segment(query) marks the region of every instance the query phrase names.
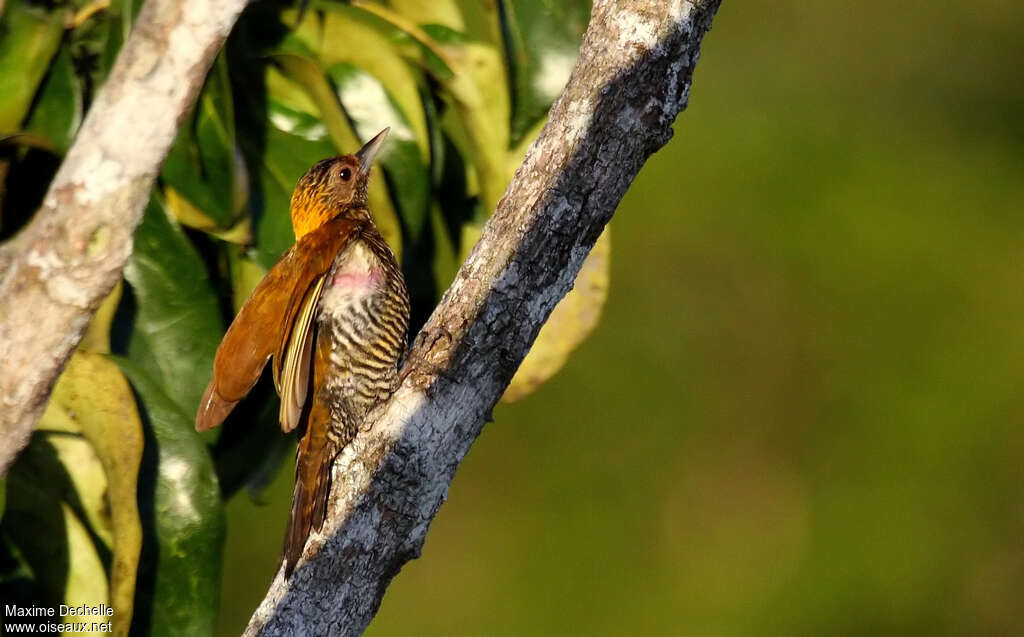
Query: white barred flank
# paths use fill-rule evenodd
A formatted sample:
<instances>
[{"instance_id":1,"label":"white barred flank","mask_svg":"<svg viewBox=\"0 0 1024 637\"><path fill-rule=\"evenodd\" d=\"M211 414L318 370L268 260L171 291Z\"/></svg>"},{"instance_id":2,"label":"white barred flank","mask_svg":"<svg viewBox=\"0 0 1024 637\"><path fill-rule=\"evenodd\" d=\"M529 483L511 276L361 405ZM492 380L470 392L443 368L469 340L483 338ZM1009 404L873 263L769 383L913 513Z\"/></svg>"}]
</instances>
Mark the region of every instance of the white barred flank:
<instances>
[{"instance_id":1,"label":"white barred flank","mask_svg":"<svg viewBox=\"0 0 1024 637\"><path fill-rule=\"evenodd\" d=\"M409 309L408 295L404 280L392 253L383 240L374 230L366 230L336 258L320 303L318 322L318 337L330 340L330 369L324 390L328 393L334 423L342 423L342 431L333 432L341 446L346 445L354 435L366 412L393 392L397 380L398 364L406 349Z\"/></svg>"}]
</instances>

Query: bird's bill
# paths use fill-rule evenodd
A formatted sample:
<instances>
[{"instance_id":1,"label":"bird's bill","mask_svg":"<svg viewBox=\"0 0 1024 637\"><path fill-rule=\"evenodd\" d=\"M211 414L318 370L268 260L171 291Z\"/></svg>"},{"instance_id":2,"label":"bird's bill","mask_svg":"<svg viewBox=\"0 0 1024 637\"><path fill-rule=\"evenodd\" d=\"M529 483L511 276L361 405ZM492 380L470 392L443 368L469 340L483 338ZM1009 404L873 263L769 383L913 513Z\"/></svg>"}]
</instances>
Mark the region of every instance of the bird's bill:
<instances>
[{"instance_id":1,"label":"bird's bill","mask_svg":"<svg viewBox=\"0 0 1024 637\"><path fill-rule=\"evenodd\" d=\"M365 175L368 173L375 157L378 153L389 133L391 127L387 127L380 132L363 146L355 155L359 159L360 165L359 171Z\"/></svg>"}]
</instances>

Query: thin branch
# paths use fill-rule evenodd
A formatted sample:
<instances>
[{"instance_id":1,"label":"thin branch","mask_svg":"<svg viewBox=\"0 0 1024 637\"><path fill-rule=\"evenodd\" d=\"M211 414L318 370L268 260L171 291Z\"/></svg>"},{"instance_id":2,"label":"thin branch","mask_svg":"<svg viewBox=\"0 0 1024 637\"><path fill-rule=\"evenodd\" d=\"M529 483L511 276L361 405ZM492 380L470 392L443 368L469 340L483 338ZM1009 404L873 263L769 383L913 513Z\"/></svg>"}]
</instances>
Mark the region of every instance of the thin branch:
<instances>
[{"instance_id":1,"label":"thin branch","mask_svg":"<svg viewBox=\"0 0 1024 637\"><path fill-rule=\"evenodd\" d=\"M210 67L247 0L150 0L144 7L105 84L97 96L73 144L49 188L43 204L29 226L0 250L0 476L26 443L56 380L99 304L118 280L132 249L132 237L154 181L186 111L191 107Z\"/></svg>"},{"instance_id":2,"label":"thin branch","mask_svg":"<svg viewBox=\"0 0 1024 637\"><path fill-rule=\"evenodd\" d=\"M369 426L336 461L329 516L323 532L310 539L303 561L288 582L279 573L246 630L245 635L360 635L377 611L387 585L405 562L419 555L429 525L444 499L452 477L551 310L571 286L583 260L646 159L669 140L674 117L685 107L702 37L708 28L721 0L597 0L575 70L564 93L550 111L548 124L530 151L444 299L416 339L398 392L370 418Z\"/></svg>"}]
</instances>

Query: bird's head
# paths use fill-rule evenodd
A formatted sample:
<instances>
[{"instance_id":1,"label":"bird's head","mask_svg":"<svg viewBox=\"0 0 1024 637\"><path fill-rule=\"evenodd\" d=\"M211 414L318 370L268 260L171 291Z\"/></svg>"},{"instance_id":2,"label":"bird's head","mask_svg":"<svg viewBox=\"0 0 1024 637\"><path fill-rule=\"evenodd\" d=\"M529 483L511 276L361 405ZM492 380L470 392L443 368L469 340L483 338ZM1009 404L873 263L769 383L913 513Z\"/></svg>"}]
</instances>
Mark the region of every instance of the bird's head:
<instances>
[{"instance_id":1,"label":"bird's head","mask_svg":"<svg viewBox=\"0 0 1024 637\"><path fill-rule=\"evenodd\" d=\"M294 232L297 240L339 215L346 215L354 218L369 219L369 214L366 208L367 188L372 163L391 129L386 128L365 144L356 154L338 156L320 161L308 170L298 181L291 199L291 217Z\"/></svg>"}]
</instances>

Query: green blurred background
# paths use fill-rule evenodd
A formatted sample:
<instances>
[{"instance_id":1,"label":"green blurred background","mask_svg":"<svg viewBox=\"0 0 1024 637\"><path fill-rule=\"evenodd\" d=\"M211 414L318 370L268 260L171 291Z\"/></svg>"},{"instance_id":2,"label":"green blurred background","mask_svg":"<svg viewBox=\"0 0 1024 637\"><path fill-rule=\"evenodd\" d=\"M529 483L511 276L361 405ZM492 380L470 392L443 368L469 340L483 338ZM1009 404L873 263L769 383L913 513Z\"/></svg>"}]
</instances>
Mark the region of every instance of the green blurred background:
<instances>
[{"instance_id":1,"label":"green blurred background","mask_svg":"<svg viewBox=\"0 0 1024 637\"><path fill-rule=\"evenodd\" d=\"M1022 293L1024 233L1024 4L1010 0L948 2L768 3L725 0L704 47L687 110L678 120L673 141L650 160L615 215L611 293L601 325L558 376L520 404L499 407L458 473L420 557L396 576L369 635L880 634L1014 635L1024 608L1024 434ZM292 478L286 469L257 506L241 494L230 502L219 634L237 635L269 584L285 525Z\"/></svg>"}]
</instances>

